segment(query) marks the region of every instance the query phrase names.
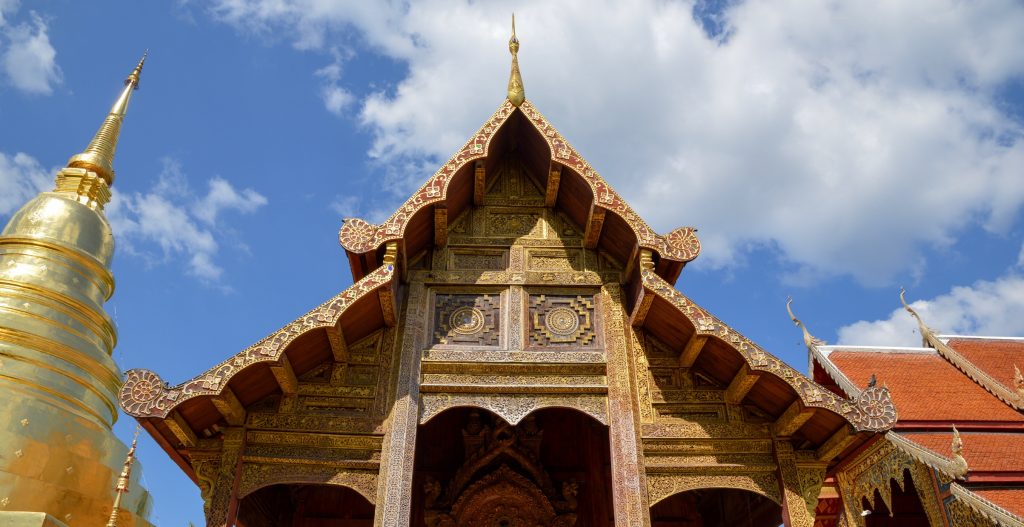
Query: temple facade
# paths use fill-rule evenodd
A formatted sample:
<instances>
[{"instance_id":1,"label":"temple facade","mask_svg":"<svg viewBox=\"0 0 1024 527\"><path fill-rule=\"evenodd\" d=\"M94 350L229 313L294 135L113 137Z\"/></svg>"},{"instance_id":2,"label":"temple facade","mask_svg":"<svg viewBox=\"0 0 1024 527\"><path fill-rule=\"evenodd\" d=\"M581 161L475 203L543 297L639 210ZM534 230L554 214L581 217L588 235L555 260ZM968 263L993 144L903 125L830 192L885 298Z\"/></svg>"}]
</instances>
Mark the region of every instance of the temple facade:
<instances>
[{"instance_id":1,"label":"temple facade","mask_svg":"<svg viewBox=\"0 0 1024 527\"><path fill-rule=\"evenodd\" d=\"M807 375L784 363L678 291L673 284L701 250L695 229L686 226L662 235L653 231L525 97L513 28L508 96L478 131L383 224L346 219L338 236L350 263L353 285L209 369L176 386L141 368L121 374L110 358L116 330L101 306L114 290L109 265L114 243L102 207L109 200L117 136L143 63L137 67L93 142L58 174L56 188L25 204L0 235L0 387L11 396L0 401L0 525L146 526L149 498L132 469L133 453L110 434L118 402L202 490L207 525L257 527L529 527L1024 526L1024 378L1015 365L1024 363L1024 340L939 335L906 304L924 339L921 348L864 348L826 345L789 312L803 333L810 360Z\"/></svg>"}]
</instances>

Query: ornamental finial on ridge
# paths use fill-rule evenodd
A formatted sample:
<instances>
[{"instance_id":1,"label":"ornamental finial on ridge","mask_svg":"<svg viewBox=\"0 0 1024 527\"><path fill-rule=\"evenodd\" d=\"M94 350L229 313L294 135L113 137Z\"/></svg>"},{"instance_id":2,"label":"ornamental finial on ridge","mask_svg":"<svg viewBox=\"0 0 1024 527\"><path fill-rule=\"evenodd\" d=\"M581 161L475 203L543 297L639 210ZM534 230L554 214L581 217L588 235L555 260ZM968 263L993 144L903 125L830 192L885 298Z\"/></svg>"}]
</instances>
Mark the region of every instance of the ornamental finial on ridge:
<instances>
[{"instance_id":1,"label":"ornamental finial on ridge","mask_svg":"<svg viewBox=\"0 0 1024 527\"><path fill-rule=\"evenodd\" d=\"M812 335L803 323L795 315L791 307L793 301L792 297L787 297L786 308L789 315L794 324L802 330L804 342L810 352L815 348L815 347L825 345L824 341Z\"/></svg>"},{"instance_id":2,"label":"ornamental finial on ridge","mask_svg":"<svg viewBox=\"0 0 1024 527\"><path fill-rule=\"evenodd\" d=\"M520 106L525 100L525 93L519 68L517 56L520 44L515 31L515 18L513 12L512 19L512 33L509 42L509 50L512 55L512 64L508 88L508 93L507 98L516 107Z\"/></svg>"},{"instance_id":3,"label":"ornamental finial on ridge","mask_svg":"<svg viewBox=\"0 0 1024 527\"><path fill-rule=\"evenodd\" d=\"M147 51L126 79L124 88L92 140L84 151L71 157L68 162L68 168L82 168L94 172L110 185L114 183L114 170L112 165L121 126L133 91L138 88L140 75L148 53Z\"/></svg>"}]
</instances>

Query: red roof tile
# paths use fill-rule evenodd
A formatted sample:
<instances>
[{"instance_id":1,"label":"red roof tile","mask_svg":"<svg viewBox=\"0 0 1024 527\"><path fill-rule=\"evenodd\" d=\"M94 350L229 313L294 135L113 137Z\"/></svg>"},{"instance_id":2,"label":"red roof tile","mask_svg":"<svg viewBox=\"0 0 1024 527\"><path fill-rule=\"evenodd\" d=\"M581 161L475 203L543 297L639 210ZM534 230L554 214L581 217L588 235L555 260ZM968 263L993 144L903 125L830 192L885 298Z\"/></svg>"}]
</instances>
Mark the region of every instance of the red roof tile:
<instances>
[{"instance_id":1,"label":"red roof tile","mask_svg":"<svg viewBox=\"0 0 1024 527\"><path fill-rule=\"evenodd\" d=\"M967 359L990 376L1011 390L1015 390L1013 379L1014 375L1014 364L1024 369L1024 340L1015 340L951 337L947 344L955 351Z\"/></svg>"},{"instance_id":2,"label":"red roof tile","mask_svg":"<svg viewBox=\"0 0 1024 527\"><path fill-rule=\"evenodd\" d=\"M970 473L981 472L1024 472L1024 433L1009 432L1005 433L975 432L960 432L963 443L963 455L967 462ZM947 457L952 457L952 432L901 433L902 436L934 452Z\"/></svg>"},{"instance_id":3,"label":"red roof tile","mask_svg":"<svg viewBox=\"0 0 1024 527\"><path fill-rule=\"evenodd\" d=\"M899 420L960 422L971 421L993 421L1024 422L1024 416L996 398L938 355L935 351L903 352L880 350L853 350L837 348L828 355L829 359L858 386L865 388L872 374L876 375L878 383L888 386L899 415Z\"/></svg>"},{"instance_id":4,"label":"red roof tile","mask_svg":"<svg viewBox=\"0 0 1024 527\"><path fill-rule=\"evenodd\" d=\"M1015 489L969 489L974 493L994 503L1004 509L1020 517L1024 517L1024 488L1019 488Z\"/></svg>"}]
</instances>

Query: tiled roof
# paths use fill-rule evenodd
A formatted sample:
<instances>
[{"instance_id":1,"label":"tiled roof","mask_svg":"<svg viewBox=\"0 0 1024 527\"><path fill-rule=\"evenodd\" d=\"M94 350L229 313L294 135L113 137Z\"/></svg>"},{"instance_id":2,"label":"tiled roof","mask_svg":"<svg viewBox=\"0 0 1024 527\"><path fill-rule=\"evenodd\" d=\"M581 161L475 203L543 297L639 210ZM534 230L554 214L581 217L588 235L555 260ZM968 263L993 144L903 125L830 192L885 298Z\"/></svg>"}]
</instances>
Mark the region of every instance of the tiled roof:
<instances>
[{"instance_id":1,"label":"tiled roof","mask_svg":"<svg viewBox=\"0 0 1024 527\"><path fill-rule=\"evenodd\" d=\"M979 496L992 502L1004 509L1020 517L1024 517L1024 487L1012 489L984 489L972 488L970 490Z\"/></svg>"},{"instance_id":2,"label":"tiled roof","mask_svg":"<svg viewBox=\"0 0 1024 527\"><path fill-rule=\"evenodd\" d=\"M947 345L997 381L1011 390L1015 389L1013 380L1014 376L1014 364L1024 369L1024 340L995 339L960 337L950 337Z\"/></svg>"},{"instance_id":3,"label":"tiled roof","mask_svg":"<svg viewBox=\"0 0 1024 527\"><path fill-rule=\"evenodd\" d=\"M967 462L970 473L983 472L1024 472L1024 438L1024 433L1011 432L1003 433L977 432L960 432L963 443L963 455ZM952 457L952 432L901 433L902 436L934 452L946 457Z\"/></svg>"},{"instance_id":4,"label":"tiled roof","mask_svg":"<svg viewBox=\"0 0 1024 527\"><path fill-rule=\"evenodd\" d=\"M847 375L852 382L863 388L867 386L872 374L876 375L878 383L887 385L899 414L899 421L1006 421L1019 423L1024 422L1024 416L996 398L949 363L932 350L923 350L914 352L834 348L828 355L828 359Z\"/></svg>"}]
</instances>

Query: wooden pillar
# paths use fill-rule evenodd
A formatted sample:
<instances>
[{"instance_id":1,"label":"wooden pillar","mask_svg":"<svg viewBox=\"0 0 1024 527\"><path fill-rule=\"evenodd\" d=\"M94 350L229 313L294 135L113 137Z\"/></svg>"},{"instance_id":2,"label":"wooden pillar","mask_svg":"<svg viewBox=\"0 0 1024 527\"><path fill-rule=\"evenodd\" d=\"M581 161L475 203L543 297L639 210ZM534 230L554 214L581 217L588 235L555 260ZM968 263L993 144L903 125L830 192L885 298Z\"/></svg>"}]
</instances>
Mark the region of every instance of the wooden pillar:
<instances>
[{"instance_id":1,"label":"wooden pillar","mask_svg":"<svg viewBox=\"0 0 1024 527\"><path fill-rule=\"evenodd\" d=\"M626 313L622 306L622 295L618 284L611 283L603 287L602 302L605 320L608 386L608 402L614 524L619 527L651 527L645 468L643 463L637 404L634 395L632 364L633 359L631 345L632 339L627 337Z\"/></svg>"},{"instance_id":2,"label":"wooden pillar","mask_svg":"<svg viewBox=\"0 0 1024 527\"><path fill-rule=\"evenodd\" d=\"M399 354L397 362L398 366L397 387L385 428L377 490L374 525L380 527L405 526L410 524L415 447L420 403L419 390L421 355L427 310L425 288L422 283L414 282L410 284L408 299L402 318L401 340L396 348Z\"/></svg>"},{"instance_id":3,"label":"wooden pillar","mask_svg":"<svg viewBox=\"0 0 1024 527\"><path fill-rule=\"evenodd\" d=\"M782 514L785 527L813 527L815 522L815 515L814 506L809 504L804 494L798 471L795 453L791 444L786 440L775 440L775 456L778 468L778 477L782 499ZM820 489L820 482L817 487Z\"/></svg>"},{"instance_id":4,"label":"wooden pillar","mask_svg":"<svg viewBox=\"0 0 1024 527\"><path fill-rule=\"evenodd\" d=\"M212 480L206 519L208 527L233 527L236 523L238 511L238 501L237 492L241 471L241 456L244 445L245 435L243 427L230 427L224 430L221 457Z\"/></svg>"}]
</instances>

